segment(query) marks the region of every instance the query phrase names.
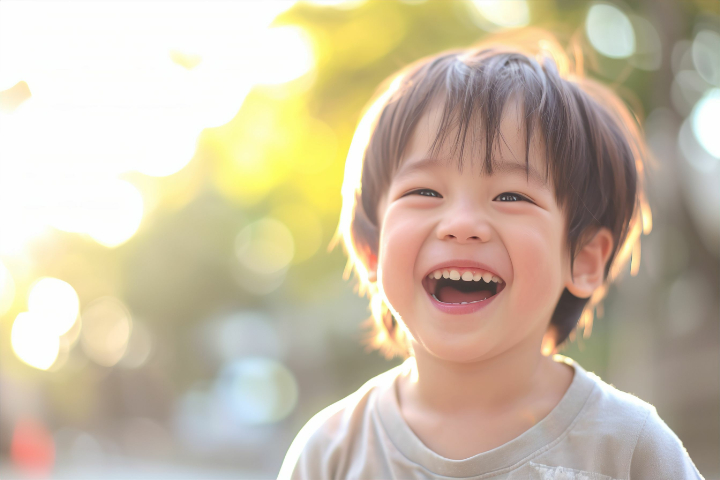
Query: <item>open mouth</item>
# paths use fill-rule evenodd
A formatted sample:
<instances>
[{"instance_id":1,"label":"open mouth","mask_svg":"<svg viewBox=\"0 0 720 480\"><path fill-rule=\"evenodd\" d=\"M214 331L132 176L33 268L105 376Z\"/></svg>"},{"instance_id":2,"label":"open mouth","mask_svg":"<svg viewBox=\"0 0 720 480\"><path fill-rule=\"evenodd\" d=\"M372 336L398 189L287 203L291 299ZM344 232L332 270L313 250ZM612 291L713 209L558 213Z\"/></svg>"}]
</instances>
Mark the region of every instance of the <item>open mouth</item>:
<instances>
[{"instance_id":1,"label":"open mouth","mask_svg":"<svg viewBox=\"0 0 720 480\"><path fill-rule=\"evenodd\" d=\"M431 273L423 279L422 283L427 293L441 303L452 304L466 304L482 302L500 293L505 288L505 282L500 278L481 272L474 272L474 276L464 274L461 278L456 270L443 270L441 275Z\"/></svg>"}]
</instances>

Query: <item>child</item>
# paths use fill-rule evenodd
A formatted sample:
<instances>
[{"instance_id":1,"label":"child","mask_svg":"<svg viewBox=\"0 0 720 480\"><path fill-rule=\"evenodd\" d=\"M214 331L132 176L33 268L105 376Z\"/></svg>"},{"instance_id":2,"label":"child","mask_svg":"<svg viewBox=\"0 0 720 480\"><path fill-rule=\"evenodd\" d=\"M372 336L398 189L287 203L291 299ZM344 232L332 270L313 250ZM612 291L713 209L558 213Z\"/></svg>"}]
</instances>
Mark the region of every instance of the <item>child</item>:
<instances>
[{"instance_id":1,"label":"child","mask_svg":"<svg viewBox=\"0 0 720 480\"><path fill-rule=\"evenodd\" d=\"M579 323L588 328L592 311L633 250L650 210L643 206L642 171L645 150L633 118L617 97L598 84L570 73L570 62L553 38L530 30L521 36L419 60L387 82L360 122L348 155L343 188L343 205L337 239L342 239L349 258L345 279L354 265L362 294L369 294L374 323L373 344L387 355L402 354L406 362L368 381L356 392L321 411L304 426L291 445L278 476L282 479L404 479L455 478L608 480L617 479L702 479L682 444L650 404L612 387L568 357L554 354Z\"/></svg>"}]
</instances>

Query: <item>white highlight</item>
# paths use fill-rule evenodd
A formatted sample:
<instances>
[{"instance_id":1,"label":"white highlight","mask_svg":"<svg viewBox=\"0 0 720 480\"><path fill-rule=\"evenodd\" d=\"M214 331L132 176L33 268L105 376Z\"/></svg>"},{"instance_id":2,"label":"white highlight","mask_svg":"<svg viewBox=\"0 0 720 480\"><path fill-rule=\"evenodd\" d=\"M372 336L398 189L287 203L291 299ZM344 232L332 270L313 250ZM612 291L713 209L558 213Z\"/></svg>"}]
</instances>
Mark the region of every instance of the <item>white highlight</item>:
<instances>
[{"instance_id":1,"label":"white highlight","mask_svg":"<svg viewBox=\"0 0 720 480\"><path fill-rule=\"evenodd\" d=\"M718 127L720 124L720 88L715 88L708 91L697 103L691 115L691 123L693 132L699 144L711 155L716 159L720 159L720 136L718 133Z\"/></svg>"},{"instance_id":2,"label":"white highlight","mask_svg":"<svg viewBox=\"0 0 720 480\"><path fill-rule=\"evenodd\" d=\"M627 15L615 6L608 4L600 3L594 5L589 9L586 20L586 33L591 44L598 52L610 58L627 58L635 53L636 43L633 27Z\"/></svg>"},{"instance_id":3,"label":"white highlight","mask_svg":"<svg viewBox=\"0 0 720 480\"><path fill-rule=\"evenodd\" d=\"M472 3L486 20L498 26L506 28L520 27L528 25L530 21L529 3L525 0L515 0L511 1L503 0L475 0Z\"/></svg>"},{"instance_id":4,"label":"white highlight","mask_svg":"<svg viewBox=\"0 0 720 480\"><path fill-rule=\"evenodd\" d=\"M29 312L21 312L14 320L11 332L11 342L12 348L17 357L25 363L35 368L42 370L46 370L52 366L58 356L60 344L59 338L45 327L45 321L37 315Z\"/></svg>"},{"instance_id":5,"label":"white highlight","mask_svg":"<svg viewBox=\"0 0 720 480\"><path fill-rule=\"evenodd\" d=\"M50 227L89 235L102 245L113 247L122 244L136 232L142 213L140 193L117 179L128 170L159 177L175 174L192 160L201 129L227 124L238 112L249 90L258 83L280 84L305 75L314 68L314 52L308 36L296 27L267 28L276 16L293 5L294 1L246 1L238 2L71 2L36 4L24 2L0 2L3 23L0 32L0 91L25 81L31 96L13 110L0 112L0 224L3 229L0 253L18 254L30 239L46 234Z\"/></svg>"},{"instance_id":6,"label":"white highlight","mask_svg":"<svg viewBox=\"0 0 720 480\"><path fill-rule=\"evenodd\" d=\"M28 310L42 322L42 328L56 336L63 335L71 329L77 320L80 306L78 296L73 287L66 282L56 278L45 277L38 280L31 286L28 298Z\"/></svg>"}]
</instances>

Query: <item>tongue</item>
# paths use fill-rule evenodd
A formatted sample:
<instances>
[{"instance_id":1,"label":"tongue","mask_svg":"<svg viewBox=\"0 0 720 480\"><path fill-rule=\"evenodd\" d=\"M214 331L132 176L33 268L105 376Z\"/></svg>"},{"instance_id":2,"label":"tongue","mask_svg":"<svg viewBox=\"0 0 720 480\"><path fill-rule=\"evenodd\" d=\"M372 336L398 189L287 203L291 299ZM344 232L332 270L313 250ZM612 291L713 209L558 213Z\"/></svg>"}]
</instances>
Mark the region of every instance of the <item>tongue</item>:
<instances>
[{"instance_id":1,"label":"tongue","mask_svg":"<svg viewBox=\"0 0 720 480\"><path fill-rule=\"evenodd\" d=\"M463 292L451 286L444 286L439 291L437 297L442 303L452 303L471 302L480 300L484 300L492 296L491 292L486 290L467 292Z\"/></svg>"}]
</instances>

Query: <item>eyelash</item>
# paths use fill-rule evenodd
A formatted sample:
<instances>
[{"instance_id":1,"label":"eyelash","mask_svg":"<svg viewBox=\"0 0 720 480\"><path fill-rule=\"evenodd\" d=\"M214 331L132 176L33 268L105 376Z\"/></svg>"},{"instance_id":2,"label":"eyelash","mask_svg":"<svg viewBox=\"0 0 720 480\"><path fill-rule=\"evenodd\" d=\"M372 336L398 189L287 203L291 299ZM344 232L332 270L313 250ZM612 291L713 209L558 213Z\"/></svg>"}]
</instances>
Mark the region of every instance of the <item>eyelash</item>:
<instances>
[{"instance_id":1,"label":"eyelash","mask_svg":"<svg viewBox=\"0 0 720 480\"><path fill-rule=\"evenodd\" d=\"M507 192L503 192L494 198L507 197L514 197L514 201L531 201L522 195L515 193ZM438 195L434 190L428 189L420 189L408 193L405 195L419 194L422 192L433 192ZM433 195L422 195L425 196L435 196Z\"/></svg>"}]
</instances>

